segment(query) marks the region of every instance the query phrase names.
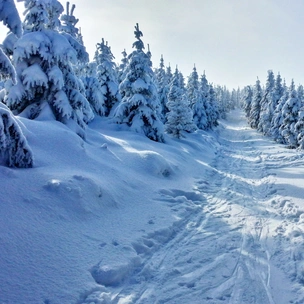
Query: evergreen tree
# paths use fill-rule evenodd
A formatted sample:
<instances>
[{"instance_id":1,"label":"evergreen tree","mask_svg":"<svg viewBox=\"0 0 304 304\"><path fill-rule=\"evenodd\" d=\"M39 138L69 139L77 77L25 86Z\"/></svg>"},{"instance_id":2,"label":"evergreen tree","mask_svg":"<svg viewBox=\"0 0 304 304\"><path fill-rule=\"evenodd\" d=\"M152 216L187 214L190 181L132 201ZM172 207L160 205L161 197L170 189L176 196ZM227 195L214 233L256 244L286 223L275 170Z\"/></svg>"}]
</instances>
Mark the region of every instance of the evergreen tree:
<instances>
[{"instance_id":1,"label":"evergreen tree","mask_svg":"<svg viewBox=\"0 0 304 304\"><path fill-rule=\"evenodd\" d=\"M169 65L166 69L166 74L167 82L170 84L173 78L173 74L172 73L170 63Z\"/></svg>"},{"instance_id":2,"label":"evergreen tree","mask_svg":"<svg viewBox=\"0 0 304 304\"><path fill-rule=\"evenodd\" d=\"M283 120L282 124L279 129L285 141L291 148L295 148L297 144L297 140L296 138L297 136L295 130L295 125L297 121L298 117L298 113L300 109L301 105L300 100L298 99L296 90L295 89L294 82L292 79L292 82L289 88L289 97L284 105L282 109Z\"/></svg>"},{"instance_id":3,"label":"evergreen tree","mask_svg":"<svg viewBox=\"0 0 304 304\"><path fill-rule=\"evenodd\" d=\"M121 64L117 67L117 71L118 83L120 84L125 77L126 76L125 74L125 70L128 64L128 58L125 48L124 51L122 53L123 57L121 61Z\"/></svg>"},{"instance_id":4,"label":"evergreen tree","mask_svg":"<svg viewBox=\"0 0 304 304\"><path fill-rule=\"evenodd\" d=\"M209 106L208 119L210 127L211 128L217 126L218 126L219 112L218 105L215 92L211 83L209 86L209 89L207 103Z\"/></svg>"},{"instance_id":5,"label":"evergreen tree","mask_svg":"<svg viewBox=\"0 0 304 304\"><path fill-rule=\"evenodd\" d=\"M252 103L249 118L249 123L252 129L253 128L257 128L258 126L260 114L260 104L262 97L262 88L261 88L259 79L257 79L256 83L254 88L253 95Z\"/></svg>"},{"instance_id":6,"label":"evergreen tree","mask_svg":"<svg viewBox=\"0 0 304 304\"><path fill-rule=\"evenodd\" d=\"M79 21L74 15L75 6L76 7L74 3L70 11L70 2L67 2L66 6L66 10L65 14L62 14L60 19L61 21L61 31L62 31L70 35L74 38L82 45L83 45L83 39L80 31L76 26Z\"/></svg>"},{"instance_id":7,"label":"evergreen tree","mask_svg":"<svg viewBox=\"0 0 304 304\"><path fill-rule=\"evenodd\" d=\"M199 82L199 77L195 65L192 72L190 75L189 74L187 85L187 94L190 105L191 108L193 109L194 104L197 102L200 97Z\"/></svg>"},{"instance_id":8,"label":"evergreen tree","mask_svg":"<svg viewBox=\"0 0 304 304\"><path fill-rule=\"evenodd\" d=\"M16 118L13 116L11 112L4 104L0 103L0 148L1 164L6 165L10 167L25 168L29 168L33 166L33 156L32 152L22 131Z\"/></svg>"},{"instance_id":9,"label":"evergreen tree","mask_svg":"<svg viewBox=\"0 0 304 304\"><path fill-rule=\"evenodd\" d=\"M156 71L156 82L158 91L158 95L160 103L161 110L160 113L160 117L163 123L167 122L166 121L166 115L168 111L167 105L168 99L167 94L168 96L169 89L169 85L170 83L167 75L165 69L163 56L161 56L159 68Z\"/></svg>"},{"instance_id":10,"label":"evergreen tree","mask_svg":"<svg viewBox=\"0 0 304 304\"><path fill-rule=\"evenodd\" d=\"M59 17L63 10L63 8L57 0L43 1L37 0L24 0L26 11L24 26L26 30L25 34L16 42L13 55L16 66L18 83L10 88L6 97L6 103L14 112L18 114L22 112L28 118L33 119L39 116L41 112L50 109L56 119L64 123L77 132L80 136L84 136L84 130L87 123L93 119L94 115L86 98L80 91L82 84L80 80L76 75L72 66L77 62L77 52L70 42L73 41L74 45L80 45L70 34L68 40L65 36L59 33L60 24Z\"/></svg>"},{"instance_id":11,"label":"evergreen tree","mask_svg":"<svg viewBox=\"0 0 304 304\"><path fill-rule=\"evenodd\" d=\"M21 129L17 120L9 109L4 104L0 103L0 164L10 166L8 167L28 168L33 166L33 154ZM13 35L20 37L22 33L22 28L20 18L14 3L12 0L0 0L0 19L11 31ZM16 77L15 70L9 59L0 48L0 74L2 78L11 78L15 83Z\"/></svg>"},{"instance_id":12,"label":"evergreen tree","mask_svg":"<svg viewBox=\"0 0 304 304\"><path fill-rule=\"evenodd\" d=\"M92 62L85 65L84 76L80 77L84 85L85 93L86 97L90 104L93 111L96 115L103 116L105 115L105 96L106 92L105 88L101 87L101 85L97 77L96 72L96 62Z\"/></svg>"},{"instance_id":13,"label":"evergreen tree","mask_svg":"<svg viewBox=\"0 0 304 304\"><path fill-rule=\"evenodd\" d=\"M253 96L253 92L252 91L251 86L247 85L244 89L243 95L242 98L242 102L246 117L249 118L251 107L252 100Z\"/></svg>"},{"instance_id":14,"label":"evergreen tree","mask_svg":"<svg viewBox=\"0 0 304 304\"><path fill-rule=\"evenodd\" d=\"M119 88L122 96L124 96L115 111L115 117L118 123L126 123L133 130L139 133L142 133L152 140L162 142L164 141L163 128L163 124L158 117L157 112L156 112L159 106L159 102L157 93L157 89L153 80L153 72L151 68L151 62L148 56L143 52L144 44L141 38L143 35L139 28L138 24L136 24L134 33L137 40L133 44L134 50L129 57L129 63L126 69L126 74L125 78L121 83Z\"/></svg>"},{"instance_id":15,"label":"evergreen tree","mask_svg":"<svg viewBox=\"0 0 304 304\"><path fill-rule=\"evenodd\" d=\"M299 148L303 150L304 148L304 106L302 106L299 111L297 121L294 128L296 136L296 143Z\"/></svg>"},{"instance_id":16,"label":"evergreen tree","mask_svg":"<svg viewBox=\"0 0 304 304\"><path fill-rule=\"evenodd\" d=\"M270 133L271 123L272 117L274 113L275 109L274 106L276 102L274 93L275 81L273 72L269 69L266 84L266 88L265 88L263 96L260 103L260 115L257 130L263 133L264 134Z\"/></svg>"},{"instance_id":17,"label":"evergreen tree","mask_svg":"<svg viewBox=\"0 0 304 304\"><path fill-rule=\"evenodd\" d=\"M105 113L108 117L111 111L117 104L121 99L119 92L119 86L116 72L115 68L115 64L113 61L114 57L108 44L106 44L103 38L101 43L97 44L97 50L95 59L97 66L97 77L104 93Z\"/></svg>"},{"instance_id":18,"label":"evergreen tree","mask_svg":"<svg viewBox=\"0 0 304 304\"><path fill-rule=\"evenodd\" d=\"M202 91L200 89L199 77L195 67L194 65L193 71L188 78L187 89L188 100L191 108L193 112L193 121L197 128L201 129L205 129L207 124L207 119L204 99L202 95Z\"/></svg>"},{"instance_id":19,"label":"evergreen tree","mask_svg":"<svg viewBox=\"0 0 304 304\"><path fill-rule=\"evenodd\" d=\"M167 106L169 110L167 114L167 121L165 125L166 132L173 135L173 136L178 138L182 137L182 131L190 132L194 132L196 128L193 122L193 113L191 109L188 101L184 94L182 89L180 86L180 74L177 68L176 69L173 78L170 85L170 89L168 95L168 101Z\"/></svg>"},{"instance_id":20,"label":"evergreen tree","mask_svg":"<svg viewBox=\"0 0 304 304\"><path fill-rule=\"evenodd\" d=\"M285 143L285 141L282 135L281 136L280 127L282 126L284 117L283 116L282 110L285 104L289 97L289 92L286 88L284 92L284 93L281 97L277 105L273 115L270 133L274 140L280 143Z\"/></svg>"},{"instance_id":21,"label":"evergreen tree","mask_svg":"<svg viewBox=\"0 0 304 304\"><path fill-rule=\"evenodd\" d=\"M13 0L0 0L0 20L3 24L9 28L13 35L18 36L16 37L21 37L22 33L22 28L20 18L14 2ZM0 46L0 79L11 79L15 84L16 80L16 75L15 70L10 60Z\"/></svg>"}]
</instances>

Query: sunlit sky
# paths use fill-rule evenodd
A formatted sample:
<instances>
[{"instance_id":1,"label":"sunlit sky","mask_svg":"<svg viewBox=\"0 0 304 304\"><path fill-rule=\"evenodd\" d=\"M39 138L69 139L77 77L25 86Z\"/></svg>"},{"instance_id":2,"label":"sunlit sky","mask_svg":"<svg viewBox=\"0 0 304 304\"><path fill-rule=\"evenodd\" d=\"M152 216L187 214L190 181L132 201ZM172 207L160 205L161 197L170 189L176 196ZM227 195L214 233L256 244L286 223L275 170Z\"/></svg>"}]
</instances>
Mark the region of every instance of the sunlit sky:
<instances>
[{"instance_id":1,"label":"sunlit sky","mask_svg":"<svg viewBox=\"0 0 304 304\"><path fill-rule=\"evenodd\" d=\"M143 42L150 45L154 67L158 67L161 54L164 56L165 66L170 64L173 69L177 65L186 77L190 74L195 63L199 75L206 71L207 79L215 84L225 85L229 88L243 87L248 84L254 84L258 75L262 83L266 81L267 70L272 69L275 74L279 72L288 85L293 77L296 84L304 84L304 0L284 0L181 0L74 0L70 4L77 4L74 14L79 20L78 25L81 29L86 47L92 60L97 43L103 38L108 42L112 49L116 62L120 62L122 57L121 53L125 47L128 54L132 51L132 44L135 40L134 35L134 25L138 22L143 33ZM65 8L66 2L60 1Z\"/></svg>"}]
</instances>

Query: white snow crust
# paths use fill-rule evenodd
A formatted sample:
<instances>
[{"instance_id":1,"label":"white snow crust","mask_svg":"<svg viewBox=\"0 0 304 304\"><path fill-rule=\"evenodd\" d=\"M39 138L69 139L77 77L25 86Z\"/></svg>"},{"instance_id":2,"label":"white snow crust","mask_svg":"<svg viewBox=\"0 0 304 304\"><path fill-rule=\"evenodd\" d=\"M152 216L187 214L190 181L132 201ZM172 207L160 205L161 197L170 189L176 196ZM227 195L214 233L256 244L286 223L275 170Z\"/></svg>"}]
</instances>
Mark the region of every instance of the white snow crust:
<instances>
[{"instance_id":1,"label":"white snow crust","mask_svg":"<svg viewBox=\"0 0 304 304\"><path fill-rule=\"evenodd\" d=\"M21 126L35 157L35 164L33 169L12 169L0 165L0 303L16 303L20 304L43 303L47 304L156 303L247 303L268 304L304 303L304 168L303 151L292 150L273 142L247 126L244 114L239 110L233 110L214 132L197 131L181 139L174 139L166 134L165 143L154 142L140 134L121 130L120 125L112 124L107 119L98 117L87 128L85 141L63 124L52 120L30 120L20 117Z\"/></svg>"}]
</instances>

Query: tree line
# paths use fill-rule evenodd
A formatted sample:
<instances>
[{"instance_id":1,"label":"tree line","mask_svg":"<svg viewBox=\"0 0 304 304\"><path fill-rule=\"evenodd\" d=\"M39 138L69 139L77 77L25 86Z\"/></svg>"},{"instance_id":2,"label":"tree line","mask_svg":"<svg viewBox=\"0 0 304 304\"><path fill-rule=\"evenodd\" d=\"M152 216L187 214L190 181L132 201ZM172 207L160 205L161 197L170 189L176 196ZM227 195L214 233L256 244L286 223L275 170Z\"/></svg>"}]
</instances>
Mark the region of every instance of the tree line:
<instances>
[{"instance_id":1,"label":"tree line","mask_svg":"<svg viewBox=\"0 0 304 304\"><path fill-rule=\"evenodd\" d=\"M31 167L33 163L32 152L18 124L18 116L34 119L45 117L52 118L63 123L85 139L87 125L97 116L105 116L114 123L127 125L131 130L142 134L155 141L165 142L164 133L179 138L186 132L193 132L198 129L209 130L216 126L219 118L224 118L226 113L237 102L239 91L230 92L226 87L216 86L208 82L205 73L199 77L195 65L186 85L182 72L176 67L173 73L170 66L165 67L162 55L158 68L153 68L150 48L146 51L139 25L135 24L133 50L129 55L123 50L121 63L117 64L107 41L103 38L97 43L94 57L91 62L83 42L82 34L77 26L78 20L74 15L75 6L67 2L65 11L59 0L23 0L25 9L23 23L21 21L13 0L0 0L0 19L10 30L0 47L0 149L4 164L13 167Z\"/></svg>"},{"instance_id":2,"label":"tree line","mask_svg":"<svg viewBox=\"0 0 304 304\"><path fill-rule=\"evenodd\" d=\"M273 71L269 70L268 73L265 88L262 88L258 78L254 86L249 85L244 88L241 100L249 125L260 132L272 138L277 142L286 145L290 148L304 148L304 90L302 85L300 85L296 88L293 79L291 82L290 86L288 87L279 74L275 78Z\"/></svg>"}]
</instances>

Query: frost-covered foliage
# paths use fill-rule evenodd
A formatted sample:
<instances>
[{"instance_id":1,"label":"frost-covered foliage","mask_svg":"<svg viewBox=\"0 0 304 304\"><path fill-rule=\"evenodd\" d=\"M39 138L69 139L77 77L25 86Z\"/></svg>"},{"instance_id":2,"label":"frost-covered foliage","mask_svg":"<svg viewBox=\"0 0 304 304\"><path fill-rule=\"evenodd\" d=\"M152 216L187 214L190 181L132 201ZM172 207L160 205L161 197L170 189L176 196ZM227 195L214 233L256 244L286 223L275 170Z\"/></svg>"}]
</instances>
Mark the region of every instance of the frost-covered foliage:
<instances>
[{"instance_id":1,"label":"frost-covered foliage","mask_svg":"<svg viewBox=\"0 0 304 304\"><path fill-rule=\"evenodd\" d=\"M78 60L84 60L73 46L81 46L70 34L59 34L60 23L59 16L63 10L61 4L56 0L43 1L39 0L24 0L26 10L25 19L25 25L26 31L22 37L15 43L13 57L16 67L18 81L16 85L12 86L7 93L6 100L7 105L17 114L23 113L23 115L33 120L40 115L42 111L48 111L49 108L56 119L64 123L77 132L80 136L84 136L84 130L87 123L93 119L94 115L88 101L81 92L83 85L75 73L73 66Z\"/></svg>"},{"instance_id":2,"label":"frost-covered foliage","mask_svg":"<svg viewBox=\"0 0 304 304\"><path fill-rule=\"evenodd\" d=\"M182 137L183 131L192 132L196 130L196 128L193 122L193 113L190 107L190 105L186 97L183 93L183 89L180 86L180 74L177 68L176 69L173 78L170 85L170 89L168 95L168 101L167 106L169 110L167 114L167 121L165 125L166 132L173 135L173 136L178 138Z\"/></svg>"},{"instance_id":3,"label":"frost-covered foliage","mask_svg":"<svg viewBox=\"0 0 304 304\"><path fill-rule=\"evenodd\" d=\"M257 128L258 131L263 133L264 134L269 134L271 126L271 122L273 114L275 110L275 106L276 102L274 93L275 81L273 72L269 69L268 73L265 90L264 90L262 98L260 102L260 113L259 120Z\"/></svg>"},{"instance_id":4,"label":"frost-covered foliage","mask_svg":"<svg viewBox=\"0 0 304 304\"><path fill-rule=\"evenodd\" d=\"M244 88L242 99L242 105L245 112L246 117L249 118L251 106L253 95L251 85L250 87L249 85Z\"/></svg>"},{"instance_id":5,"label":"frost-covered foliage","mask_svg":"<svg viewBox=\"0 0 304 304\"><path fill-rule=\"evenodd\" d=\"M217 101L215 92L212 85L208 83L205 72L204 73L200 79L200 90L202 98L202 102L204 105L206 116L206 124L204 128L202 123L202 129L206 130L211 129L218 124L217 120L219 119L219 114Z\"/></svg>"},{"instance_id":6,"label":"frost-covered foliage","mask_svg":"<svg viewBox=\"0 0 304 304\"><path fill-rule=\"evenodd\" d=\"M295 133L297 137L296 136L297 145L300 149L304 149L304 107L302 106L298 113L297 121L294 127Z\"/></svg>"},{"instance_id":7,"label":"frost-covered foliage","mask_svg":"<svg viewBox=\"0 0 304 304\"><path fill-rule=\"evenodd\" d=\"M270 134L274 139L276 141L280 143L284 143L284 139L282 135L281 136L280 128L283 122L284 116L283 118L282 111L282 110L286 102L289 98L289 92L286 88L284 92L284 93L279 100L274 113L272 120Z\"/></svg>"},{"instance_id":8,"label":"frost-covered foliage","mask_svg":"<svg viewBox=\"0 0 304 304\"><path fill-rule=\"evenodd\" d=\"M220 118L218 104L215 91L212 84L209 85L209 89L208 96L207 105L209 105L209 111L207 115L208 120L210 125L210 128L212 128L216 126L218 126L218 119Z\"/></svg>"},{"instance_id":9,"label":"frost-covered foliage","mask_svg":"<svg viewBox=\"0 0 304 304\"><path fill-rule=\"evenodd\" d=\"M163 123L167 122L166 121L166 115L168 111L167 105L168 99L168 95L170 83L171 78L170 80L165 70L165 68L163 56L161 56L159 68L156 71L156 82L158 90L158 95L160 103L160 109L161 107L160 113L160 117Z\"/></svg>"},{"instance_id":10,"label":"frost-covered foliage","mask_svg":"<svg viewBox=\"0 0 304 304\"><path fill-rule=\"evenodd\" d=\"M0 165L6 165L10 167L24 168L28 168L33 166L33 154L21 129L16 118L15 118L11 112L4 104L0 103L0 160L1 158Z\"/></svg>"},{"instance_id":11,"label":"frost-covered foliage","mask_svg":"<svg viewBox=\"0 0 304 304\"><path fill-rule=\"evenodd\" d=\"M118 83L121 83L122 81L125 77L125 71L128 64L128 56L125 49L124 50L122 53L123 57L122 56L121 63L116 67L117 73Z\"/></svg>"},{"instance_id":12,"label":"frost-covered foliage","mask_svg":"<svg viewBox=\"0 0 304 304\"><path fill-rule=\"evenodd\" d=\"M25 168L33 167L33 154L21 129L17 120L12 113L4 104L0 102L0 161L1 165L6 165L10 167ZM0 20L10 29L12 33L18 37L20 37L22 33L21 21L13 0L0 0ZM0 78L10 78L16 85L16 75L15 70L9 59L0 47ZM6 87L9 87L12 83L8 82Z\"/></svg>"},{"instance_id":13,"label":"frost-covered foliage","mask_svg":"<svg viewBox=\"0 0 304 304\"><path fill-rule=\"evenodd\" d=\"M0 21L9 28L13 35L20 37L22 34L22 28L20 18L14 2L13 0L0 0ZM0 46L0 80L3 79L11 78L13 82L16 82L16 75L15 70L10 60Z\"/></svg>"},{"instance_id":14,"label":"frost-covered foliage","mask_svg":"<svg viewBox=\"0 0 304 304\"><path fill-rule=\"evenodd\" d=\"M230 99L230 93L228 89L224 86L216 86L214 90L215 90L218 107L219 113L219 117L223 119L226 119L226 114L231 110L234 108L231 104Z\"/></svg>"},{"instance_id":15,"label":"frost-covered foliage","mask_svg":"<svg viewBox=\"0 0 304 304\"><path fill-rule=\"evenodd\" d=\"M192 109L193 113L193 121L197 128L201 129L205 129L207 124L207 119L205 107L205 103L206 101L203 96L203 92L200 89L199 77L195 65L193 69L193 70L189 77L188 76L187 90L187 94L190 107Z\"/></svg>"},{"instance_id":16,"label":"frost-covered foliage","mask_svg":"<svg viewBox=\"0 0 304 304\"><path fill-rule=\"evenodd\" d=\"M61 15L60 19L61 21L61 31L62 31L70 35L74 38L81 44L83 45L83 39L80 31L76 26L79 21L74 15L75 6L76 7L74 3L70 11L70 2L66 2L66 10L65 14Z\"/></svg>"},{"instance_id":17,"label":"frost-covered foliage","mask_svg":"<svg viewBox=\"0 0 304 304\"><path fill-rule=\"evenodd\" d=\"M190 75L189 74L187 85L187 95L190 105L190 106L192 109L194 105L198 100L200 95L199 84L199 77L195 65L192 72Z\"/></svg>"},{"instance_id":18,"label":"frost-covered foliage","mask_svg":"<svg viewBox=\"0 0 304 304\"><path fill-rule=\"evenodd\" d=\"M112 109L121 99L119 91L119 86L116 71L116 67L113 61L114 57L109 46L107 42L106 43L102 38L102 42L97 44L97 49L95 55L96 68L97 72L97 77L99 82L104 93L105 115L108 117Z\"/></svg>"},{"instance_id":19,"label":"frost-covered foliage","mask_svg":"<svg viewBox=\"0 0 304 304\"><path fill-rule=\"evenodd\" d=\"M4 22L2 23L9 28L11 32L15 34L18 38L22 35L22 31L21 22L19 15L14 2L13 0L0 0L0 22Z\"/></svg>"},{"instance_id":20,"label":"frost-covered foliage","mask_svg":"<svg viewBox=\"0 0 304 304\"><path fill-rule=\"evenodd\" d=\"M164 141L163 130L163 124L157 114L157 110L159 107L159 102L156 85L153 80L153 72L151 68L151 62L147 54L143 51L144 45L141 39L142 34L137 23L134 34L137 39L132 46L136 49L129 55L129 62L126 68L126 74L125 78L121 83L119 89L123 97L116 109L114 114L115 118L118 123L126 123L133 131L143 134L152 140L162 142Z\"/></svg>"},{"instance_id":21,"label":"frost-covered foliage","mask_svg":"<svg viewBox=\"0 0 304 304\"><path fill-rule=\"evenodd\" d=\"M295 89L294 82L293 80L289 88L289 97L282 108L282 112L283 120L282 124L279 129L281 133L282 136L287 144L292 148L296 147L297 145L297 137L295 127L296 122L297 122L299 110L300 110L301 106L300 100L298 99L296 90Z\"/></svg>"},{"instance_id":22,"label":"frost-covered foliage","mask_svg":"<svg viewBox=\"0 0 304 304\"><path fill-rule=\"evenodd\" d=\"M92 109L95 114L101 116L105 115L105 100L106 88L102 87L97 77L96 72L96 62L92 62L85 65L84 76L81 77L82 83L83 81L85 91L85 95L90 104Z\"/></svg>"},{"instance_id":23,"label":"frost-covered foliage","mask_svg":"<svg viewBox=\"0 0 304 304\"><path fill-rule=\"evenodd\" d=\"M249 123L252 128L257 128L258 126L260 115L260 104L262 97L262 90L259 79L258 78L254 87L253 94L252 102L250 112L249 119Z\"/></svg>"}]
</instances>

